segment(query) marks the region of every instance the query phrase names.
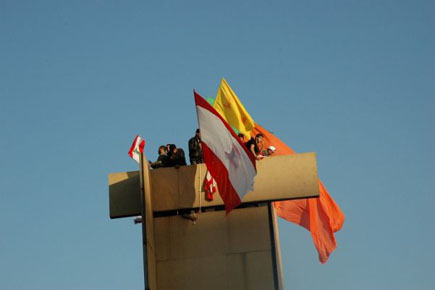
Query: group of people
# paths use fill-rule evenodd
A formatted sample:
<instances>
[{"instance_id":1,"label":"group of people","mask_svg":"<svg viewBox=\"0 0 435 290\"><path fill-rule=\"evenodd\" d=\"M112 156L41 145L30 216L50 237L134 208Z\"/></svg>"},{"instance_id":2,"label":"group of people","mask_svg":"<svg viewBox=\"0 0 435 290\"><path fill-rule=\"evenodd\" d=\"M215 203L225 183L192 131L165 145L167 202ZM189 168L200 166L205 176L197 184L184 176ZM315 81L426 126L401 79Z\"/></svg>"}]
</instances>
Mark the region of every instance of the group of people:
<instances>
[{"instance_id":1,"label":"group of people","mask_svg":"<svg viewBox=\"0 0 435 290\"><path fill-rule=\"evenodd\" d=\"M158 153L158 157L157 161L153 162L150 162L150 166L154 169L164 167L176 167L186 165L186 162L184 150L182 148L178 148L175 144L167 144L166 146L164 145L159 146Z\"/></svg>"},{"instance_id":2,"label":"group of people","mask_svg":"<svg viewBox=\"0 0 435 290\"><path fill-rule=\"evenodd\" d=\"M154 162L150 162L150 166L154 169L164 167L177 167L186 165L186 160L184 151L182 148L178 148L175 144L159 145L158 154L158 159ZM258 161L265 157L272 156L276 152L276 148L274 146L270 146L264 150L264 137L261 133L256 135L254 139L253 136L249 141L245 142L245 138L243 134L239 133L238 136L242 142ZM200 130L197 129L194 136L188 142L190 165L203 163L203 152L201 142L201 137Z\"/></svg>"},{"instance_id":3,"label":"group of people","mask_svg":"<svg viewBox=\"0 0 435 290\"><path fill-rule=\"evenodd\" d=\"M158 159L154 162L150 162L150 166L154 169L164 167L177 167L187 165L184 150L178 147L174 144L167 144L166 146L164 145L159 146L158 151ZM196 164L203 163L203 156L201 144L200 132L197 128L195 136L190 139L188 143L189 147L189 158L191 164Z\"/></svg>"},{"instance_id":4,"label":"group of people","mask_svg":"<svg viewBox=\"0 0 435 290\"><path fill-rule=\"evenodd\" d=\"M154 162L150 162L150 166L154 169L164 167L175 167L177 168L186 164L185 154L183 148L177 148L175 144L159 145L158 154L158 159ZM243 134L239 134L238 136L243 144L250 150L257 160L260 160L266 156L270 156L274 154L276 150L274 146L269 146L267 149L263 150L264 146L263 134L258 134L245 143ZM203 163L203 152L201 142L201 136L199 128L197 129L194 137L190 138L188 142L190 165ZM196 222L197 218L195 210L187 210L180 213L182 217Z\"/></svg>"},{"instance_id":5,"label":"group of people","mask_svg":"<svg viewBox=\"0 0 435 290\"><path fill-rule=\"evenodd\" d=\"M244 142L245 139L244 134L241 133L237 135L244 144L245 144L249 151L253 154L256 159L256 160L260 160L266 157L272 156L276 152L276 148L272 145L265 149L264 148L264 135L260 133L255 136L255 138L251 137L250 141Z\"/></svg>"}]
</instances>

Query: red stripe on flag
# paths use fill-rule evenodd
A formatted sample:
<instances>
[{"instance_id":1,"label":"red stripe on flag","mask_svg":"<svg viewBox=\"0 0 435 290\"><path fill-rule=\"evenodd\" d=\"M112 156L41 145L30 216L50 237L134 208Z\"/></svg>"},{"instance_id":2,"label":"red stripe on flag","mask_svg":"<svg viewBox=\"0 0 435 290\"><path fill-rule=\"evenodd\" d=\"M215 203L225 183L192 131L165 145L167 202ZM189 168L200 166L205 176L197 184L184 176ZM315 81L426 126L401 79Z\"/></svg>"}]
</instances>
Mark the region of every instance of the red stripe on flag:
<instances>
[{"instance_id":1,"label":"red stripe on flag","mask_svg":"<svg viewBox=\"0 0 435 290\"><path fill-rule=\"evenodd\" d=\"M128 154L132 159L133 157L133 153L137 140L139 137L137 134L136 137L133 142L129 151Z\"/></svg>"}]
</instances>

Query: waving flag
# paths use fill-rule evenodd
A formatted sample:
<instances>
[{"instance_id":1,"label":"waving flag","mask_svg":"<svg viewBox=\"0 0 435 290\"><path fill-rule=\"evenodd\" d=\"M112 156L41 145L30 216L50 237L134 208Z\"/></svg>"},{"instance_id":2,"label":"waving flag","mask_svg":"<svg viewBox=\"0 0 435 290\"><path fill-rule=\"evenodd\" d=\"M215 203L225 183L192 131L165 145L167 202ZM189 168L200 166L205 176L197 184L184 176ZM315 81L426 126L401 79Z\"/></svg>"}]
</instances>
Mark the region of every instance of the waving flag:
<instances>
[{"instance_id":1,"label":"waving flag","mask_svg":"<svg viewBox=\"0 0 435 290\"><path fill-rule=\"evenodd\" d=\"M278 216L301 226L310 231L315 246L318 252L320 262L325 264L331 253L336 249L336 242L334 233L341 229L345 219L345 215L329 194L321 181L319 179L319 197L307 199L289 200L274 202L274 206ZM235 106L227 106L221 116L232 126L242 132L244 128L248 131L252 137L259 133L263 134L264 145L266 148L272 145L276 148L275 156L281 155L296 154L293 150L278 138L255 122L254 127L249 130L245 127L240 125L244 123L242 119L234 120L234 118L241 118L241 115ZM234 104L240 104L246 119L253 120L233 92ZM223 79L218 92L218 97L224 93L220 92L222 87L227 87L232 92L225 80ZM220 112L223 105L219 102L217 98L214 104L215 109ZM234 113L228 112L231 110L236 110Z\"/></svg>"},{"instance_id":2,"label":"waving flag","mask_svg":"<svg viewBox=\"0 0 435 290\"><path fill-rule=\"evenodd\" d=\"M140 153L143 153L144 151L145 144L145 140L140 137L137 135L134 140L132 145L131 146L129 151L128 154L131 158L135 160L139 163L140 163Z\"/></svg>"},{"instance_id":3,"label":"waving flag","mask_svg":"<svg viewBox=\"0 0 435 290\"><path fill-rule=\"evenodd\" d=\"M243 105L239 100L237 96L228 84L223 77L218 90L216 99L213 107L216 109L216 110L228 123L246 136L249 136L249 132L254 128L254 121L248 113Z\"/></svg>"},{"instance_id":4,"label":"waving flag","mask_svg":"<svg viewBox=\"0 0 435 290\"><path fill-rule=\"evenodd\" d=\"M201 140L205 164L216 182L221 197L224 202L227 213L240 204L243 197L249 190L253 190L254 179L256 175L256 168L255 159L228 124L212 106L198 94L194 92L197 113L199 126L201 133Z\"/></svg>"},{"instance_id":5,"label":"waving flag","mask_svg":"<svg viewBox=\"0 0 435 290\"><path fill-rule=\"evenodd\" d=\"M310 231L313 241L318 253L320 263L326 263L330 255L336 249L336 242L334 233L341 229L345 219L344 214L329 194L321 181L319 179L319 198L314 198L278 201L274 203L274 207L278 216L286 220L290 221L303 227ZM251 133L253 136L258 133L264 134L264 142L267 147L271 145L276 146L276 151L274 155L286 155L295 154L293 150L283 142L267 130L256 124L255 128Z\"/></svg>"}]
</instances>

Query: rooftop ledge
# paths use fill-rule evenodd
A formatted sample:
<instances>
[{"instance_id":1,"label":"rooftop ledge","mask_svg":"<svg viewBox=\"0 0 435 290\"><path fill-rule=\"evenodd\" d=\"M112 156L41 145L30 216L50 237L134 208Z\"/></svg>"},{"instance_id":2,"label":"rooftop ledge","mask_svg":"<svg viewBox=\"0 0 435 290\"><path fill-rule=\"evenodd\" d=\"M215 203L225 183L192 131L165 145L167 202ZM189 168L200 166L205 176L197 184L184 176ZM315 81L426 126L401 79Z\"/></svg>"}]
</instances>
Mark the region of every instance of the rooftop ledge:
<instances>
[{"instance_id":1,"label":"rooftop ledge","mask_svg":"<svg viewBox=\"0 0 435 290\"><path fill-rule=\"evenodd\" d=\"M254 203L314 197L319 196L319 187L315 152L290 155L267 157L257 163L257 176L255 177L254 190L247 193L241 203ZM155 213L194 208L223 206L223 202L218 192L214 193L214 201L206 200L203 186L207 170L204 164L186 166L154 169L150 171L152 209ZM109 174L109 196L110 218L116 218L141 215L140 179L139 171L133 171Z\"/></svg>"}]
</instances>

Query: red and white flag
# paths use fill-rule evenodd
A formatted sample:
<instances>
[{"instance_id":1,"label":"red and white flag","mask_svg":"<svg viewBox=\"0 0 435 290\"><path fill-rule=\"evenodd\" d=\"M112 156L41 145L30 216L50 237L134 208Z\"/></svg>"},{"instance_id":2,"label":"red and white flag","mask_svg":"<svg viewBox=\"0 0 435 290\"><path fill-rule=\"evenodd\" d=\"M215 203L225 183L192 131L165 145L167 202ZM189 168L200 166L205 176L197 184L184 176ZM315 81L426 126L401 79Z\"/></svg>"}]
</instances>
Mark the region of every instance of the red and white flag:
<instances>
[{"instance_id":1,"label":"red and white flag","mask_svg":"<svg viewBox=\"0 0 435 290\"><path fill-rule=\"evenodd\" d=\"M204 161L211 175L216 181L221 197L224 202L227 213L240 204L244 196L248 191L253 190L254 180L256 173L256 167L255 158L242 142L230 126L210 104L194 91L199 126L201 133L201 140L203 151Z\"/></svg>"},{"instance_id":2,"label":"red and white flag","mask_svg":"<svg viewBox=\"0 0 435 290\"><path fill-rule=\"evenodd\" d=\"M204 188L206 195L207 200L211 201L214 200L214 196L213 196L217 189L216 188L216 183L215 181L208 170L207 171L206 178L204 184Z\"/></svg>"},{"instance_id":3,"label":"red and white flag","mask_svg":"<svg viewBox=\"0 0 435 290\"><path fill-rule=\"evenodd\" d=\"M144 151L145 144L145 140L140 137L137 135L133 142L130 149L128 153L128 155L139 163L140 163L140 153L143 153Z\"/></svg>"}]
</instances>

